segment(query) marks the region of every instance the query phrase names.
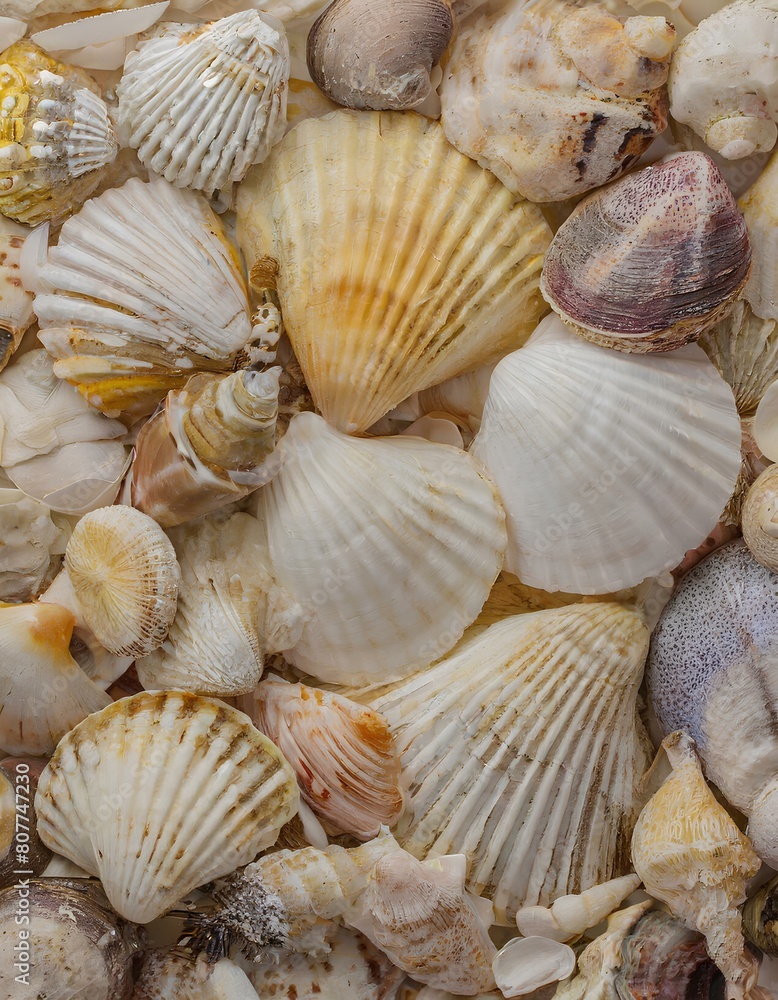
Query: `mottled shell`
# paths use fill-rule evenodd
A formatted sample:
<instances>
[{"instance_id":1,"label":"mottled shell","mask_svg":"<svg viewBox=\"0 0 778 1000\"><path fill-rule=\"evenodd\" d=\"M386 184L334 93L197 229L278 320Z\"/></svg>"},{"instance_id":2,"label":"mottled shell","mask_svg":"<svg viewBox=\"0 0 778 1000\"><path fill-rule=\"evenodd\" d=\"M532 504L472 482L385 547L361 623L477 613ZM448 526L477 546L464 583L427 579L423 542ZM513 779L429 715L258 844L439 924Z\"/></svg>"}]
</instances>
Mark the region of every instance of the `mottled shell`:
<instances>
[{"instance_id":1,"label":"mottled shell","mask_svg":"<svg viewBox=\"0 0 778 1000\"><path fill-rule=\"evenodd\" d=\"M319 410L338 429L351 433L368 428L411 393L496 359L525 339L544 310L536 287L541 260L552 235L539 209L513 196L489 173L449 146L439 124L415 114L339 112L302 122L286 136L263 165L251 171L238 192L239 239L248 265L268 256L278 263L277 284L286 330Z\"/></svg>"},{"instance_id":2,"label":"mottled shell","mask_svg":"<svg viewBox=\"0 0 778 1000\"><path fill-rule=\"evenodd\" d=\"M560 316L575 332L602 346L637 352L672 350L696 339L704 329L712 325L742 292L749 274L751 254L746 225L734 198L713 161L702 153L688 152L633 173L585 198L560 227L545 257L541 285L542 294Z\"/></svg>"},{"instance_id":3,"label":"mottled shell","mask_svg":"<svg viewBox=\"0 0 778 1000\"><path fill-rule=\"evenodd\" d=\"M166 637L175 616L180 572L172 544L157 523L139 511L127 506L118 505L101 508L86 515L75 526L66 550L66 567L86 623L104 647L118 656L143 656L160 646Z\"/></svg>"},{"instance_id":4,"label":"mottled shell","mask_svg":"<svg viewBox=\"0 0 778 1000\"><path fill-rule=\"evenodd\" d=\"M750 551L756 560L772 572L778 572L778 466L772 464L759 477L749 490L742 512L742 523L743 537Z\"/></svg>"},{"instance_id":5,"label":"mottled shell","mask_svg":"<svg viewBox=\"0 0 778 1000\"><path fill-rule=\"evenodd\" d=\"M233 962L226 958L212 964L207 962L203 956L194 959L185 954L156 950L145 953L141 974L135 985L131 1000L256 1000L257 994L245 972Z\"/></svg>"},{"instance_id":6,"label":"mottled shell","mask_svg":"<svg viewBox=\"0 0 778 1000\"><path fill-rule=\"evenodd\" d=\"M297 810L298 794L293 772L273 744L260 734L243 714L218 701L179 692L141 692L92 715L62 740L40 780L36 797L40 836L52 849L100 878L114 909L127 919L144 924L156 918L194 888L251 861L260 851L274 843L281 827Z\"/></svg>"},{"instance_id":7,"label":"mottled shell","mask_svg":"<svg viewBox=\"0 0 778 1000\"><path fill-rule=\"evenodd\" d=\"M242 179L252 164L262 162L284 131L290 56L284 30L277 20L255 10L244 10L212 23L201 25L166 23L144 37L127 59L119 86L118 127L127 131L130 146L136 150L142 163L177 186L194 188L209 195Z\"/></svg>"},{"instance_id":8,"label":"mottled shell","mask_svg":"<svg viewBox=\"0 0 778 1000\"><path fill-rule=\"evenodd\" d=\"M78 209L100 183L103 170L115 157L118 146L105 106L96 83L80 69L58 62L26 38L4 50L0 64L0 102L4 111L0 133L0 213L27 225L49 220L58 223Z\"/></svg>"}]
</instances>

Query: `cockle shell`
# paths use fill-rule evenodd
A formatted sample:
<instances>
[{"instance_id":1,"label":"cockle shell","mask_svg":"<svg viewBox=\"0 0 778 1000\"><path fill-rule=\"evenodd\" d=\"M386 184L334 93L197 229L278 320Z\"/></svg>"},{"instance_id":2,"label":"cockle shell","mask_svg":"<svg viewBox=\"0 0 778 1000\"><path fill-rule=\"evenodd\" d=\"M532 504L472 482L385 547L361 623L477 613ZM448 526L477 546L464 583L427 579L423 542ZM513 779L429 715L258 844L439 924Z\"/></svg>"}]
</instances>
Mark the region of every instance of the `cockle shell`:
<instances>
[{"instance_id":1,"label":"cockle shell","mask_svg":"<svg viewBox=\"0 0 778 1000\"><path fill-rule=\"evenodd\" d=\"M485 6L463 24L445 69L441 87L442 123L447 137L454 146L494 172L508 188L535 202L562 201L604 184L632 165L667 124L666 81L675 32L662 17L633 17L622 24L599 4L578 4L564 0L513 0L506 4Z\"/></svg>"},{"instance_id":2,"label":"cockle shell","mask_svg":"<svg viewBox=\"0 0 778 1000\"><path fill-rule=\"evenodd\" d=\"M756 980L757 965L745 949L738 906L746 900L745 881L756 874L761 864L751 845L705 783L691 738L680 731L669 735L662 744L673 768L672 772L641 812L632 837L632 859L648 893L667 904L674 915L705 935L709 952L729 983L738 984L746 991Z\"/></svg>"},{"instance_id":3,"label":"cockle shell","mask_svg":"<svg viewBox=\"0 0 778 1000\"><path fill-rule=\"evenodd\" d=\"M23 335L35 319L33 312L32 295L23 288L20 273L20 263L21 251L29 230L4 217L0 217L0 371L6 366L20 343Z\"/></svg>"},{"instance_id":4,"label":"cockle shell","mask_svg":"<svg viewBox=\"0 0 778 1000\"><path fill-rule=\"evenodd\" d=\"M602 346L637 352L672 350L697 338L702 331L713 324L742 292L749 274L751 255L746 224L723 177L711 159L700 152L681 153L660 164L643 168L592 194L579 203L555 235L544 260L541 289L548 303L575 332Z\"/></svg>"},{"instance_id":5,"label":"cockle shell","mask_svg":"<svg viewBox=\"0 0 778 1000\"><path fill-rule=\"evenodd\" d=\"M244 10L207 25L165 23L140 40L137 49L128 56L118 90L118 126L129 133L129 144L146 166L178 186L202 190L207 196L242 179L252 164L262 162L284 132L289 63L289 52L284 29L275 19L255 10Z\"/></svg>"},{"instance_id":6,"label":"cockle shell","mask_svg":"<svg viewBox=\"0 0 778 1000\"><path fill-rule=\"evenodd\" d=\"M756 560L774 573L778 572L778 466L771 464L758 478L751 487L743 507L742 518L743 539Z\"/></svg>"},{"instance_id":7,"label":"cockle shell","mask_svg":"<svg viewBox=\"0 0 778 1000\"><path fill-rule=\"evenodd\" d=\"M100 182L102 170L114 159L118 146L105 105L95 82L80 69L58 62L29 40L21 40L5 50L0 61L0 101L5 112L0 140L0 212L7 217L29 224L50 220L58 223L80 207Z\"/></svg>"},{"instance_id":8,"label":"cockle shell","mask_svg":"<svg viewBox=\"0 0 778 1000\"><path fill-rule=\"evenodd\" d=\"M744 299L735 303L726 315L700 336L699 344L733 390L738 410L742 417L753 416L760 401L769 386L778 376L778 323L770 319L762 319L754 313L748 302Z\"/></svg>"},{"instance_id":9,"label":"cockle shell","mask_svg":"<svg viewBox=\"0 0 778 1000\"><path fill-rule=\"evenodd\" d=\"M273 744L253 727L247 717L221 702L181 692L144 692L114 703L72 730L60 743L40 780L35 802L40 836L52 849L100 878L113 908L121 915L140 924L154 920L193 888L251 861L261 850L273 844L281 827L297 810L298 792L293 772Z\"/></svg>"},{"instance_id":10,"label":"cockle shell","mask_svg":"<svg viewBox=\"0 0 778 1000\"><path fill-rule=\"evenodd\" d=\"M636 697L648 644L648 630L638 614L618 604L600 603L514 616L461 643L448 658L369 700L372 707L386 715L396 739L409 792L408 811L395 832L401 845L419 858L462 852L469 858L468 889L492 899L499 923L511 923L522 905L549 905L557 896L580 892L629 869L626 845L636 813L636 786L648 764L645 734L636 713Z\"/></svg>"},{"instance_id":11,"label":"cockle shell","mask_svg":"<svg viewBox=\"0 0 778 1000\"><path fill-rule=\"evenodd\" d=\"M366 429L411 393L500 357L505 351L520 345L544 310L536 288L541 259L552 235L539 210L510 194L495 178L449 146L440 125L415 114L339 112L302 122L285 137L262 167L252 169L238 191L239 240L249 266L267 256L278 262L278 289L286 330L319 410L337 428L348 433Z\"/></svg>"},{"instance_id":12,"label":"cockle shell","mask_svg":"<svg viewBox=\"0 0 778 1000\"><path fill-rule=\"evenodd\" d=\"M493 373L480 430L471 449L497 483L506 510L509 539L505 567L531 587L585 594L608 592L635 585L676 565L717 521L734 488L740 469L741 430L731 391L699 348L691 345L671 353L647 357L608 350L572 335L555 315L543 321L526 347L502 360Z\"/></svg>"},{"instance_id":13,"label":"cockle shell","mask_svg":"<svg viewBox=\"0 0 778 1000\"><path fill-rule=\"evenodd\" d=\"M65 547L67 537L63 527L55 522L48 507L24 495L20 490L0 488L0 536L4 540L0 552L0 601L24 602L36 597L46 584L55 574Z\"/></svg>"},{"instance_id":14,"label":"cockle shell","mask_svg":"<svg viewBox=\"0 0 778 1000\"><path fill-rule=\"evenodd\" d=\"M377 836L382 825L392 826L401 814L404 804L400 783L400 763L386 719L376 712L339 695L299 684L292 684L271 675L258 685L245 709L260 730L276 744L295 770L303 798L330 830L336 833L349 833L363 841Z\"/></svg>"},{"instance_id":15,"label":"cockle shell","mask_svg":"<svg viewBox=\"0 0 778 1000\"><path fill-rule=\"evenodd\" d=\"M228 371L234 356L252 337L247 294L238 259L219 220L201 196L177 189L159 177L147 184L134 177L121 187L112 189L89 201L77 216L67 221L35 278L35 309L41 329L40 338L56 360L54 373L75 385L90 403L103 411L138 416L150 413L169 389L182 386L196 370Z\"/></svg>"},{"instance_id":16,"label":"cockle shell","mask_svg":"<svg viewBox=\"0 0 778 1000\"><path fill-rule=\"evenodd\" d=\"M211 965L201 957L194 959L185 954L157 950L146 953L141 973L135 985L131 1000L256 1000L257 994L245 972L233 962L225 958Z\"/></svg>"},{"instance_id":17,"label":"cockle shell","mask_svg":"<svg viewBox=\"0 0 778 1000\"><path fill-rule=\"evenodd\" d=\"M305 620L300 640L284 654L291 664L322 679L352 684L401 677L445 654L476 617L501 566L505 541L503 515L493 488L476 463L461 450L406 436L363 440L339 433L314 414L302 413L293 418L279 448L285 463L276 478L257 493L253 511L266 530L274 576L302 607Z\"/></svg>"},{"instance_id":18,"label":"cockle shell","mask_svg":"<svg viewBox=\"0 0 778 1000\"><path fill-rule=\"evenodd\" d=\"M222 376L199 374L189 380L182 390L169 392L163 408L143 426L138 437L133 468L132 495L133 505L152 516L165 528L181 524L243 498L269 480L278 471L280 456L268 460L274 449L278 404L280 367L264 372L245 370Z\"/></svg>"}]
</instances>

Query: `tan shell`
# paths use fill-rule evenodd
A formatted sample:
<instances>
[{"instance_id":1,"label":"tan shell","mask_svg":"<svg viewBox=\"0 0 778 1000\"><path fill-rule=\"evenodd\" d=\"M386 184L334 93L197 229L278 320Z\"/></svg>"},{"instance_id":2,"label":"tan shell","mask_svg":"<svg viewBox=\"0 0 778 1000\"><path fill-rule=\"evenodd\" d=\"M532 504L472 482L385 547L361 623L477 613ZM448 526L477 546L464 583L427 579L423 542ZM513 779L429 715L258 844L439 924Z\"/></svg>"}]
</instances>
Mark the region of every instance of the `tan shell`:
<instances>
[{"instance_id":1,"label":"tan shell","mask_svg":"<svg viewBox=\"0 0 778 1000\"><path fill-rule=\"evenodd\" d=\"M240 967L226 958L211 964L202 956L193 958L186 954L173 951L154 950L145 954L141 974L135 985L131 1000L256 1000L257 995L246 974Z\"/></svg>"},{"instance_id":2,"label":"tan shell","mask_svg":"<svg viewBox=\"0 0 778 1000\"><path fill-rule=\"evenodd\" d=\"M742 512L742 525L743 537L751 553L758 562L773 572L778 572L778 465L770 465L758 478L750 488Z\"/></svg>"},{"instance_id":3,"label":"tan shell","mask_svg":"<svg viewBox=\"0 0 778 1000\"><path fill-rule=\"evenodd\" d=\"M7 365L20 343L24 333L34 321L32 294L23 288L20 273L20 263L21 251L29 230L4 217L0 221L0 371Z\"/></svg>"},{"instance_id":4,"label":"tan shell","mask_svg":"<svg viewBox=\"0 0 778 1000\"><path fill-rule=\"evenodd\" d=\"M725 380L733 390L738 410L742 417L753 416L760 401L769 386L778 376L778 323L770 319L762 319L754 313L748 302L744 299L735 303L727 314L714 325L702 333L699 343Z\"/></svg>"}]
</instances>

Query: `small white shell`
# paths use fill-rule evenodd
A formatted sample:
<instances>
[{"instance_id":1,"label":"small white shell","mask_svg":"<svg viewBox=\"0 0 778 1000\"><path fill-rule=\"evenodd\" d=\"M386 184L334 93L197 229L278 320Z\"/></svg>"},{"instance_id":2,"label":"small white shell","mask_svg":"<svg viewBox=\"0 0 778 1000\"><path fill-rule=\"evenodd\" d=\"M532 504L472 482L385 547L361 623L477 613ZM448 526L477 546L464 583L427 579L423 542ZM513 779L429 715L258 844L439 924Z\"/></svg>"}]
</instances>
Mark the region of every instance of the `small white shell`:
<instances>
[{"instance_id":1,"label":"small white shell","mask_svg":"<svg viewBox=\"0 0 778 1000\"><path fill-rule=\"evenodd\" d=\"M594 886L582 893L561 896L554 900L550 907L525 907L517 912L517 927L524 937L539 936L561 941L568 941L579 937L587 928L595 926L615 911L623 900L640 886L640 878L635 875L628 875Z\"/></svg>"},{"instance_id":2,"label":"small white shell","mask_svg":"<svg viewBox=\"0 0 778 1000\"><path fill-rule=\"evenodd\" d=\"M547 985L570 977L576 966L576 954L568 945L543 937L526 937L512 940L505 945L495 957L493 964L495 979L504 997L509 998L531 994Z\"/></svg>"}]
</instances>

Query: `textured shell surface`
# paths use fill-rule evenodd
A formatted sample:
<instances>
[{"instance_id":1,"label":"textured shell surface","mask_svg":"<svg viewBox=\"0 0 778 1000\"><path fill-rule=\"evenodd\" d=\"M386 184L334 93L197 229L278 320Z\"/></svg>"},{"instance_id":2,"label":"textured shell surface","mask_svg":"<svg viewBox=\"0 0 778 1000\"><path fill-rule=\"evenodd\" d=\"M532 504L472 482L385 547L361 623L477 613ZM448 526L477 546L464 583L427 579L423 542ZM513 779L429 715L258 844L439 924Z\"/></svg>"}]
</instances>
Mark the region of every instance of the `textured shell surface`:
<instances>
[{"instance_id":1,"label":"textured shell surface","mask_svg":"<svg viewBox=\"0 0 778 1000\"><path fill-rule=\"evenodd\" d=\"M47 506L24 495L20 490L0 488L0 537L4 538L0 556L0 601L25 602L38 595L47 581L53 577L66 545L66 531L52 517L52 512Z\"/></svg>"},{"instance_id":2,"label":"textured shell surface","mask_svg":"<svg viewBox=\"0 0 778 1000\"><path fill-rule=\"evenodd\" d=\"M20 273L21 251L29 230L7 218L0 216L0 371L7 365L20 343L24 333L34 321L32 294L23 288Z\"/></svg>"},{"instance_id":3,"label":"textured shell surface","mask_svg":"<svg viewBox=\"0 0 778 1000\"><path fill-rule=\"evenodd\" d=\"M508 4L485 5L463 24L446 67L441 87L442 123L449 142L494 172L508 188L535 202L563 201L607 182L633 164L667 124L667 99L665 86L675 31L661 18L632 17L623 24L599 4L578 4L564 0L512 0ZM521 119L522 129L512 126Z\"/></svg>"},{"instance_id":4,"label":"textured shell surface","mask_svg":"<svg viewBox=\"0 0 778 1000\"><path fill-rule=\"evenodd\" d=\"M734 303L729 312L714 325L702 333L699 343L725 380L733 389L738 410L742 417L753 416L763 395L778 375L778 322L757 316L747 300L743 299Z\"/></svg>"},{"instance_id":5,"label":"textured shell surface","mask_svg":"<svg viewBox=\"0 0 778 1000\"><path fill-rule=\"evenodd\" d=\"M750 551L758 562L774 573L778 571L778 466L772 464L758 477L751 487L743 506L742 523L743 537Z\"/></svg>"},{"instance_id":6,"label":"textured shell surface","mask_svg":"<svg viewBox=\"0 0 778 1000\"><path fill-rule=\"evenodd\" d=\"M495 480L506 511L509 539L505 567L531 587L585 594L602 593L633 586L674 566L716 523L735 486L741 466L741 430L731 391L699 348L692 344L670 353L645 357L598 347L570 333L555 315L544 320L526 347L502 360L493 373L481 427L471 449Z\"/></svg>"},{"instance_id":7,"label":"textured shell surface","mask_svg":"<svg viewBox=\"0 0 778 1000\"><path fill-rule=\"evenodd\" d=\"M279 447L286 459L278 476L256 494L255 515L265 527L275 578L301 604L306 620L299 641L284 654L289 662L321 679L353 684L402 676L433 661L449 649L478 614L501 567L505 542L503 513L492 484L484 478L477 463L459 449L410 437L361 440L338 432L313 413L303 413L294 417Z\"/></svg>"},{"instance_id":8,"label":"textured shell surface","mask_svg":"<svg viewBox=\"0 0 778 1000\"><path fill-rule=\"evenodd\" d=\"M131 1000L256 1000L257 994L245 972L235 963L225 958L211 965L201 958L194 960L184 955L157 950L146 953L141 974L135 985Z\"/></svg>"},{"instance_id":9,"label":"textured shell surface","mask_svg":"<svg viewBox=\"0 0 778 1000\"><path fill-rule=\"evenodd\" d=\"M74 384L92 405L105 411L126 411L135 417L150 413L169 389L180 386L197 370L230 370L233 356L251 339L247 292L238 258L217 216L200 195L175 188L160 177L148 183L133 177L121 187L112 189L89 201L77 216L67 221L36 277L35 309L41 329L40 338L56 360L54 373Z\"/></svg>"},{"instance_id":10,"label":"textured shell surface","mask_svg":"<svg viewBox=\"0 0 778 1000\"><path fill-rule=\"evenodd\" d=\"M778 155L773 154L761 174L738 202L746 222L753 250L753 269L745 291L745 296L755 316L765 320L778 321L778 219Z\"/></svg>"},{"instance_id":11,"label":"textured shell surface","mask_svg":"<svg viewBox=\"0 0 778 1000\"><path fill-rule=\"evenodd\" d=\"M86 718L61 741L39 782L35 803L41 839L53 850L100 878L113 908L125 918L143 924L155 919L195 887L251 861L261 850L273 844L282 825L297 811L298 793L293 772L274 745L255 729L246 716L218 701L180 692L140 692Z\"/></svg>"},{"instance_id":12,"label":"textured shell surface","mask_svg":"<svg viewBox=\"0 0 778 1000\"><path fill-rule=\"evenodd\" d=\"M128 56L119 88L118 128L128 131L130 147L137 149L141 162L177 186L194 188L209 195L242 179L252 164L263 161L284 131L289 65L289 53L285 32L275 19L255 10L244 10L207 25L165 23L140 41L136 50Z\"/></svg>"},{"instance_id":13,"label":"textured shell surface","mask_svg":"<svg viewBox=\"0 0 778 1000\"><path fill-rule=\"evenodd\" d=\"M0 139L0 212L16 221L31 224L49 220L60 222L78 208L100 183L102 169L114 159L118 146L108 114L96 83L80 69L58 62L29 40L21 40L4 51L0 65L0 100L5 111Z\"/></svg>"},{"instance_id":14,"label":"textured shell surface","mask_svg":"<svg viewBox=\"0 0 778 1000\"><path fill-rule=\"evenodd\" d=\"M414 113L340 111L298 124L273 151L266 163L250 172L238 191L239 241L249 266L266 255L278 262L278 289L286 330L319 410L339 430L351 432L367 429L411 393L494 360L524 342L544 310L537 286L542 257L552 235L539 209L512 195L489 173L449 146L440 125Z\"/></svg>"},{"instance_id":15,"label":"textured shell surface","mask_svg":"<svg viewBox=\"0 0 778 1000\"><path fill-rule=\"evenodd\" d=\"M510 617L460 645L452 655L369 702L388 719L396 739L409 792L408 811L396 830L398 841L417 858L462 852L469 858L468 889L493 901L498 922L510 923L521 906L550 903L559 895L577 893L628 870L628 840L636 813L636 787L648 764L646 737L635 708L648 644L648 630L638 614L620 605L603 602Z\"/></svg>"}]
</instances>

